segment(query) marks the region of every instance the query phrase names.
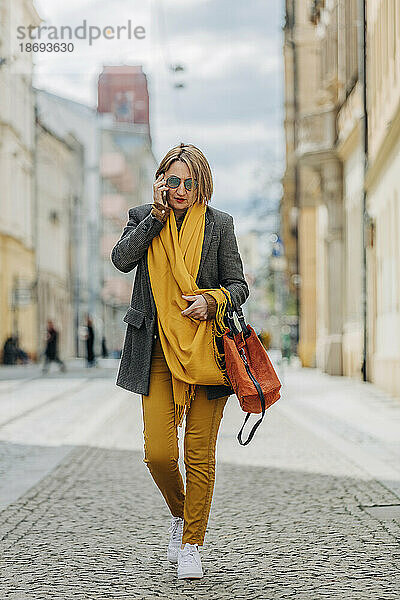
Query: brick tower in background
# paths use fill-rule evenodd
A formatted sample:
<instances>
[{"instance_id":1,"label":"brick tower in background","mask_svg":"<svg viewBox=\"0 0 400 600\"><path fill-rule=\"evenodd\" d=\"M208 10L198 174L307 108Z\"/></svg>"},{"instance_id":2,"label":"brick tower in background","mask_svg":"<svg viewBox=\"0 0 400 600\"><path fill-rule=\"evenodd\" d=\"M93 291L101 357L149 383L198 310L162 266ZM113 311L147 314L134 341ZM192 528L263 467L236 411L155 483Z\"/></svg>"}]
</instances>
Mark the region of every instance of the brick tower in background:
<instances>
[{"instance_id":1,"label":"brick tower in background","mask_svg":"<svg viewBox=\"0 0 400 600\"><path fill-rule=\"evenodd\" d=\"M144 74L141 66L132 66L123 65L119 66L105 66L99 77L98 84L98 113L110 113L114 115L115 121L139 124L145 124L149 129L149 99L146 74Z\"/></svg>"}]
</instances>

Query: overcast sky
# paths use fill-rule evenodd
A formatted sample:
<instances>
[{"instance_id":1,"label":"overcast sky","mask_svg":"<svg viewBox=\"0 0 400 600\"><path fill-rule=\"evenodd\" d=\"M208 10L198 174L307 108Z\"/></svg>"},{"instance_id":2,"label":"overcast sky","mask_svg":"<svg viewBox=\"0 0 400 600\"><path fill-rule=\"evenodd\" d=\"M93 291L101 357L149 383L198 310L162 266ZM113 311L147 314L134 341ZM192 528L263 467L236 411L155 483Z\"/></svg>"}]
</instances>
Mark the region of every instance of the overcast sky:
<instances>
[{"instance_id":1,"label":"overcast sky","mask_svg":"<svg viewBox=\"0 0 400 600\"><path fill-rule=\"evenodd\" d=\"M71 54L37 54L35 85L63 96L95 106L97 77L104 64L141 64L148 78L152 137L155 156L159 161L167 150L181 141L197 145L207 156L214 174L215 188L212 205L237 215L246 213L251 198L256 196L263 202L278 201L280 189L274 182L281 176L283 161L283 83L282 40L283 0L147 0L114 0L110 2L95 0L36 0L35 5L44 25L67 25L76 27L86 20L87 24L101 27L123 25L130 19L133 27L144 26L146 39L97 40L90 46L87 40L73 40L76 49ZM172 73L169 64L181 64L186 68L182 74ZM186 86L178 90L173 84L182 82Z\"/></svg>"}]
</instances>

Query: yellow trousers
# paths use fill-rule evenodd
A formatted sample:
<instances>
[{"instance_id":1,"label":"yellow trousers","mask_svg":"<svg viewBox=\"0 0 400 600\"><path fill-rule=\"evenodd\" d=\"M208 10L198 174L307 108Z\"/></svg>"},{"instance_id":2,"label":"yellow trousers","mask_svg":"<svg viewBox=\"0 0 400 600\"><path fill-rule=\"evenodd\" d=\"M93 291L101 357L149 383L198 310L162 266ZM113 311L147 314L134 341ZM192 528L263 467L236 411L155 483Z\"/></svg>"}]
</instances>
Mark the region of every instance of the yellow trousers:
<instances>
[{"instance_id":1,"label":"yellow trousers","mask_svg":"<svg viewBox=\"0 0 400 600\"><path fill-rule=\"evenodd\" d=\"M186 422L184 442L184 460L186 475L186 493L178 464L179 455L177 427L174 422L174 407L171 376L158 336L153 349L150 379L149 395L142 395L142 404L144 432L144 461L163 496L173 516L184 518L182 543L203 545L211 504L215 479L215 449L218 431L228 396L213 400L208 400L205 386L197 386L196 395L186 416Z\"/></svg>"}]
</instances>

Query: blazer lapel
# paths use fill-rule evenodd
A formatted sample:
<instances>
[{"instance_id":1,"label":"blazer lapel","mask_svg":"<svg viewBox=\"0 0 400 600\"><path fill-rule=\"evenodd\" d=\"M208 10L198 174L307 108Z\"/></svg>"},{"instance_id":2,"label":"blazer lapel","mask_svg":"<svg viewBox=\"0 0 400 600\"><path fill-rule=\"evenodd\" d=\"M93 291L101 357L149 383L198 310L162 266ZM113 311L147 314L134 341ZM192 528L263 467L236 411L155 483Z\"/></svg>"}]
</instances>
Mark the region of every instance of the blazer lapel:
<instances>
[{"instance_id":1,"label":"blazer lapel","mask_svg":"<svg viewBox=\"0 0 400 600\"><path fill-rule=\"evenodd\" d=\"M207 207L205 218L205 227L203 244L202 251L198 273L196 279L196 283L198 283L201 273L211 241L214 225L214 220L211 216L210 212Z\"/></svg>"}]
</instances>

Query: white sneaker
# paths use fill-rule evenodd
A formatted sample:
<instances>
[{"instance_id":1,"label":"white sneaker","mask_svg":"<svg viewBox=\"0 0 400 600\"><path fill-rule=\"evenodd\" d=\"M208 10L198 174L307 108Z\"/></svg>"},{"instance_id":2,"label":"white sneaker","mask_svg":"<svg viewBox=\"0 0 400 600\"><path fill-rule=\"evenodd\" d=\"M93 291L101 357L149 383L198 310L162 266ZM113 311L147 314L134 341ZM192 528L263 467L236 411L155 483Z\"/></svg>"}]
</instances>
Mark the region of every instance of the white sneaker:
<instances>
[{"instance_id":1,"label":"white sneaker","mask_svg":"<svg viewBox=\"0 0 400 600\"><path fill-rule=\"evenodd\" d=\"M185 543L184 549L178 548L178 579L193 578L199 578L203 577L203 573L200 556L197 544Z\"/></svg>"},{"instance_id":2,"label":"white sneaker","mask_svg":"<svg viewBox=\"0 0 400 600\"><path fill-rule=\"evenodd\" d=\"M180 548L182 541L182 537L184 520L182 518L173 516L171 519L171 524L169 530L170 534L170 538L167 553L167 557L170 562L176 563L178 560L178 549Z\"/></svg>"}]
</instances>

